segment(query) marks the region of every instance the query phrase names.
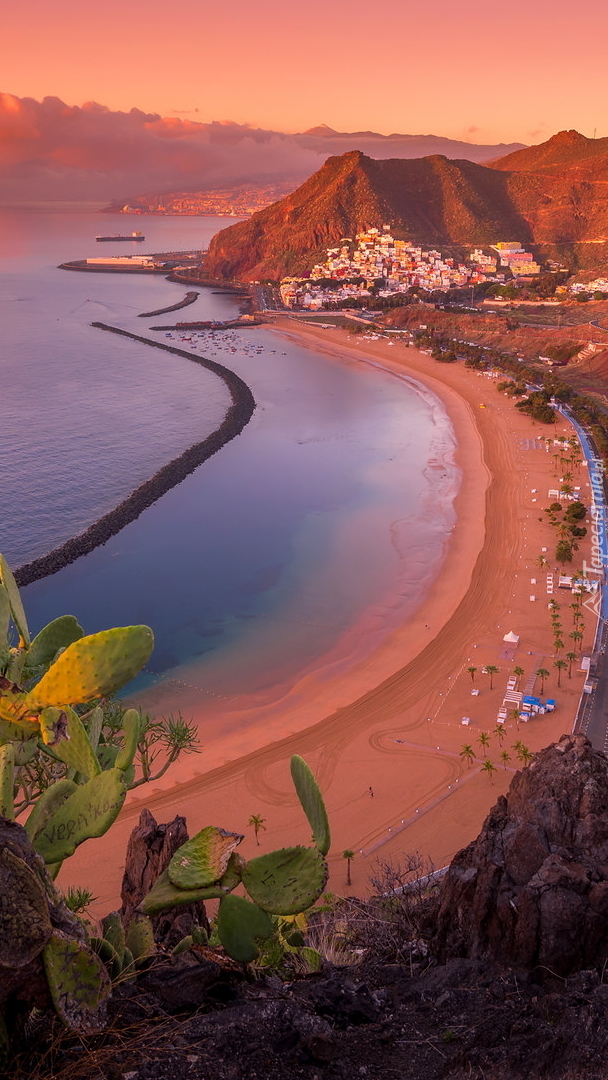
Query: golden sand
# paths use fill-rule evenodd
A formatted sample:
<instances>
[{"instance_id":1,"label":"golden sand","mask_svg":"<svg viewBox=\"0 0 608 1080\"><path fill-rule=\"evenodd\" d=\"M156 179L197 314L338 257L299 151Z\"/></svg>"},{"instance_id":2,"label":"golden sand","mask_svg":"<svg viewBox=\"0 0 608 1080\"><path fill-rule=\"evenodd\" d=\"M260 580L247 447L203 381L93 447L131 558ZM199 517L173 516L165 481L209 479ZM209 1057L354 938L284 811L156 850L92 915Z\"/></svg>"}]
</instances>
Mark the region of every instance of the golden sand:
<instances>
[{"instance_id":1,"label":"golden sand","mask_svg":"<svg viewBox=\"0 0 608 1080\"><path fill-rule=\"evenodd\" d=\"M180 761L161 782L132 792L117 822L104 838L84 844L61 870L60 885L79 883L95 891L99 913L117 905L127 839L144 805L165 823L179 813L186 817L191 835L209 823L247 834L240 849L245 857L309 838L309 830L289 780L289 758L294 752L304 756L317 776L325 798L332 828L329 889L342 894L365 895L378 860L397 860L417 850L438 868L448 863L458 849L474 838L488 810L521 765L513 745L518 739L534 752L571 730L584 679L576 661L557 686L546 577L553 566L554 532L541 512L556 484L554 454L545 449L544 440L574 433L562 418L553 427L535 424L496 390L496 381L459 365L439 364L413 348L381 340L358 343L343 330L327 330L280 317L276 331L327 356L349 362L372 361L412 375L441 398L457 435L456 462L464 477L456 501L457 521L440 571L418 611L371 655L358 658L356 643L371 627L354 627L352 664L337 671L326 662L305 673L298 685L247 706L212 739L206 737L204 723L208 703L187 687L153 701L157 714L177 710L201 723L203 753ZM502 742L494 732L508 677L517 665L524 669L520 690L539 666L551 671L544 694L558 699L557 711L518 725L508 718ZM570 592L554 590L566 636L565 652L575 648L566 635L573 629ZM255 813L266 820L258 848L247 820ZM584 464L573 480L589 503L588 474ZM346 886L345 848L355 850L351 888ZM514 653L507 653L502 636L512 630L521 637ZM589 611L583 645L589 650L595 633L595 620ZM471 744L478 757L471 765L459 755L464 743ZM545 547L550 566L539 570L538 556ZM497 768L490 776L482 769L486 754ZM500 668L492 680L480 670L487 664ZM577 554L578 567L588 555L586 538ZM478 740L482 731L491 735L487 751ZM466 668L475 666L474 683Z\"/></svg>"}]
</instances>

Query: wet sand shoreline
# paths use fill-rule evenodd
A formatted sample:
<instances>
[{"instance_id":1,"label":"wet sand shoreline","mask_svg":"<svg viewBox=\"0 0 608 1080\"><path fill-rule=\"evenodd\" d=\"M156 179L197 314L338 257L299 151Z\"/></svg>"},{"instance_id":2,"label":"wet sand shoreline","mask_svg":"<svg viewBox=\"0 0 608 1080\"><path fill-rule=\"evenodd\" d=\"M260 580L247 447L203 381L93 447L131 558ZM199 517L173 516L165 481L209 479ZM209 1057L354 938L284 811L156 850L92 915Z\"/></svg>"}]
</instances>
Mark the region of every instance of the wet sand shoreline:
<instances>
[{"instance_id":1,"label":"wet sand shoreline","mask_svg":"<svg viewBox=\"0 0 608 1080\"><path fill-rule=\"evenodd\" d=\"M535 561L547 538L532 492L553 485L551 460L537 437L572 431L562 420L553 429L537 428L484 378L458 364L441 366L414 350L377 341L356 345L344 331L318 330L285 318L277 320L276 331L331 357L375 363L423 383L442 400L457 434L457 463L464 477L456 500L457 520L444 561L420 609L373 654L334 681L311 670L298 690L260 711L260 724L236 728L216 743L205 736L205 701L188 688L172 705L201 722L202 755L184 760L158 784L132 794L109 837L77 852L62 874L62 880L84 882L93 865L103 865L104 886L100 906L115 895L126 840L144 805L162 822L185 813L191 833L210 823L248 833L247 820L253 812L266 818L263 849L309 839L289 783L289 756L296 751L308 759L324 791L333 832L330 888L344 892L343 847L355 849L351 895L366 894L374 859L418 849L440 866L474 836L495 796L505 789L518 763L514 756L489 779L483 773L480 755L469 769L458 754L464 740L474 744L480 730L493 730L509 667L520 662L528 673L543 663L550 668L551 637L543 583L535 584ZM524 731L527 744L536 750L569 729L582 682L576 673L559 690L560 713L539 718ZM479 673L485 663L497 663L501 673L491 691L485 676L477 675L478 698L472 699L467 664L474 664ZM511 628L522 636L516 657L505 658L502 637ZM245 855L256 852L249 835L242 847ZM460 727L463 713L471 714L471 728ZM508 730L511 745L520 732Z\"/></svg>"}]
</instances>

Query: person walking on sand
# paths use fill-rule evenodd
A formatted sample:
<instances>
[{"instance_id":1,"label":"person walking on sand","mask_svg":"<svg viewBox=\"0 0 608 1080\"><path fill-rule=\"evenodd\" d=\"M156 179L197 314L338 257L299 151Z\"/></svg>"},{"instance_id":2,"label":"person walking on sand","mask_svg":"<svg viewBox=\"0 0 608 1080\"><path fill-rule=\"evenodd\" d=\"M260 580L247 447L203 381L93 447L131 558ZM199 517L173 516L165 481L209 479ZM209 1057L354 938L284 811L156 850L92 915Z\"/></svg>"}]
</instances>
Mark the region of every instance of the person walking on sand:
<instances>
[{"instance_id":1,"label":"person walking on sand","mask_svg":"<svg viewBox=\"0 0 608 1080\"><path fill-rule=\"evenodd\" d=\"M374 793L372 787L370 786L368 790L369 792L370 797L372 797L373 799Z\"/></svg>"}]
</instances>

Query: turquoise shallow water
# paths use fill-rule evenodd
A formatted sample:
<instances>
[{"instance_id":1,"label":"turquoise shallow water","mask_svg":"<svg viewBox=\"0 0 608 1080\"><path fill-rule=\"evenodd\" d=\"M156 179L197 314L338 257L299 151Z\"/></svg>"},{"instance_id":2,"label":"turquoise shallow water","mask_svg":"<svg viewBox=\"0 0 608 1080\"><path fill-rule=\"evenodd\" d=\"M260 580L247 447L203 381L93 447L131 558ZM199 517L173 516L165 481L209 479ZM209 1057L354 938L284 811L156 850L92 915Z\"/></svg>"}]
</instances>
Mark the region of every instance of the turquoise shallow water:
<instances>
[{"instance_id":1,"label":"turquoise shallow water","mask_svg":"<svg viewBox=\"0 0 608 1080\"><path fill-rule=\"evenodd\" d=\"M26 607L34 630L59 613L73 611L89 632L112 625L146 621L154 628L157 646L139 687L196 671L196 685L219 698L255 693L277 681L296 680L300 671L332 650L365 609L378 606L377 643L385 610L387 633L397 606L404 618L420 599L453 524L452 500L459 478L451 460L453 432L440 404L409 381L364 363L331 361L261 328L187 343L192 348L231 367L250 385L258 406L244 433L105 545L54 576L24 589ZM56 262L91 254L93 235L111 222L96 215L0 215L0 236L9 238L0 267L0 304L9 347L1 362L12 391L3 401L0 452L12 512L3 514L0 547L15 566L81 530L170 458L214 428L227 404L226 390L219 380L186 361L90 328L94 318L143 333L156 321L137 319L137 313L175 302L186 290L163 279L80 274L56 270ZM195 247L224 222L213 219L140 219L134 224L152 237L145 250ZM226 317L235 310L235 299L204 291L183 318ZM122 219L120 231L129 231L131 219Z\"/></svg>"}]
</instances>

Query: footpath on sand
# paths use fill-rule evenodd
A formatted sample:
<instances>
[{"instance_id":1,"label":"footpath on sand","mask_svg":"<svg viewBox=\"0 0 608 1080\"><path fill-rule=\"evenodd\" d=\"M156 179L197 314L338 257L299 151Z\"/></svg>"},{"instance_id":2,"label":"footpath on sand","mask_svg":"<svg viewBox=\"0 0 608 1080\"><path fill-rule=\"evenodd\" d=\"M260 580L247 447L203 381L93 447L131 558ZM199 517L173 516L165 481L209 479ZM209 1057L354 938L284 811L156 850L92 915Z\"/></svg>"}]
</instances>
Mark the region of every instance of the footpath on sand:
<instances>
[{"instance_id":1,"label":"footpath on sand","mask_svg":"<svg viewBox=\"0 0 608 1080\"><path fill-rule=\"evenodd\" d=\"M440 571L418 612L371 656L334 680L311 670L299 686L243 716L241 730L227 732L209 723L209 703L193 690L141 703L159 713L179 710L201 724L202 754L186 759L166 775L163 785L136 789L107 837L80 848L61 873L60 884L80 883L95 889L100 913L116 905L127 839L144 805L162 822L184 814L191 834L209 823L244 833L244 856L310 839L289 780L289 758L294 751L304 756L315 772L325 796L332 829L329 889L343 894L366 895L379 861L404 861L408 853L418 852L439 868L476 835L487 812L521 763L514 745L522 741L533 752L570 731L584 678L576 662L558 690L544 569L539 569L539 556L545 548L551 571L555 537L542 510L555 483L555 461L544 440L572 436L572 426L562 417L550 428L521 415L490 379L457 365L440 365L414 349L375 340L356 345L343 330L321 330L279 318L276 331L342 362L370 362L419 380L442 399L457 434L457 463L464 477L456 502L457 522ZM523 683L529 683L538 667L547 669L546 692L558 700L557 710L520 727L510 718L497 736L496 717L513 667L524 668ZM585 466L579 466L574 480L587 504L590 494ZM265 819L258 846L247 820L255 813ZM346 886L345 849L353 849L352 886ZM512 629L519 635L518 648L505 651L503 636ZM596 626L588 618L582 648L592 642ZM568 602L560 597L566 634L570 628ZM475 751L471 765L460 755L464 742ZM487 665L499 669L492 679L481 671ZM586 558L585 540L577 557ZM487 732L489 745L479 738Z\"/></svg>"}]
</instances>

